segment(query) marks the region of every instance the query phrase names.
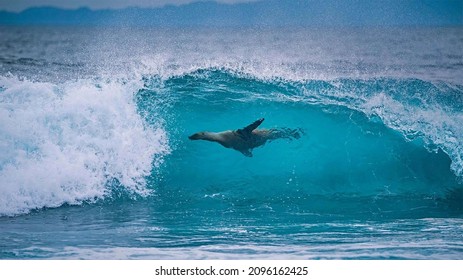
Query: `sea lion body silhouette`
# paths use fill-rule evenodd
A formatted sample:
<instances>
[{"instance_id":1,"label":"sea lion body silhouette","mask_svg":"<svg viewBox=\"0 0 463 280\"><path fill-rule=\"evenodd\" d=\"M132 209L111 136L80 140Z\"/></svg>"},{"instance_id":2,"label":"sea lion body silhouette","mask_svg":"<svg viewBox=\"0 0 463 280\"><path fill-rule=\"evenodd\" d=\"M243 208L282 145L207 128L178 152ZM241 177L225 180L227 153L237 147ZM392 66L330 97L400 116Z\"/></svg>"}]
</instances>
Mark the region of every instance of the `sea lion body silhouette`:
<instances>
[{"instance_id":1,"label":"sea lion body silhouette","mask_svg":"<svg viewBox=\"0 0 463 280\"><path fill-rule=\"evenodd\" d=\"M199 132L189 136L189 140L204 140L216 142L227 148L235 149L248 157L253 157L252 150L257 147L264 145L268 141L283 138L290 139L299 139L301 133L300 129L279 128L271 129L256 129L264 120L262 117L261 119L257 120L251 124L241 129L233 130L229 130L221 132Z\"/></svg>"}]
</instances>

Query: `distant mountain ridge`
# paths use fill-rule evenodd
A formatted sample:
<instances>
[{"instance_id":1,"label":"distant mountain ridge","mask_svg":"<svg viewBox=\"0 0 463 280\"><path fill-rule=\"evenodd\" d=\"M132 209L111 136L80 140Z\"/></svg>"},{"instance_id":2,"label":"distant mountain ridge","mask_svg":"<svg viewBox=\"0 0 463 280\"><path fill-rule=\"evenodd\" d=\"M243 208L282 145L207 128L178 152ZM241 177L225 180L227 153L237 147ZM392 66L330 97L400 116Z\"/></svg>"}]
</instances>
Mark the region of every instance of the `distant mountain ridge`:
<instances>
[{"instance_id":1,"label":"distant mountain ridge","mask_svg":"<svg viewBox=\"0 0 463 280\"><path fill-rule=\"evenodd\" d=\"M70 10L51 7L42 7L30 8L19 13L0 11L0 25L79 25L102 26L148 26L171 27L200 26L220 27L225 26L233 27L246 26L340 26L463 26L463 0L391 0L387 1L379 0L346 0L342 1L328 0L323 1L313 0L270 0L266 1L234 4L225 4L213 2L199 2L178 6L166 6L158 8L135 8L96 10L85 8Z\"/></svg>"}]
</instances>

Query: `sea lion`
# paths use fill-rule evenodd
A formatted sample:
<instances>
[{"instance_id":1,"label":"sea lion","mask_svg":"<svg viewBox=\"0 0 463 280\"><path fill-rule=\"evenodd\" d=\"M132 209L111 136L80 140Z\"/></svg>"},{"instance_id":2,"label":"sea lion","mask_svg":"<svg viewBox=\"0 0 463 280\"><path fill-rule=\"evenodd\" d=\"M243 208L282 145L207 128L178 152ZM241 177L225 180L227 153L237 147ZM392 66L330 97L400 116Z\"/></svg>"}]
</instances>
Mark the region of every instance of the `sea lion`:
<instances>
[{"instance_id":1,"label":"sea lion","mask_svg":"<svg viewBox=\"0 0 463 280\"><path fill-rule=\"evenodd\" d=\"M199 132L189 136L189 140L204 140L216 142L227 148L231 148L236 150L248 157L253 157L252 149L263 145L268 141L282 138L291 139L298 139L301 135L301 130L299 129L280 128L270 129L256 129L264 120L264 118L262 118L241 129L233 130L229 130L221 132Z\"/></svg>"}]
</instances>

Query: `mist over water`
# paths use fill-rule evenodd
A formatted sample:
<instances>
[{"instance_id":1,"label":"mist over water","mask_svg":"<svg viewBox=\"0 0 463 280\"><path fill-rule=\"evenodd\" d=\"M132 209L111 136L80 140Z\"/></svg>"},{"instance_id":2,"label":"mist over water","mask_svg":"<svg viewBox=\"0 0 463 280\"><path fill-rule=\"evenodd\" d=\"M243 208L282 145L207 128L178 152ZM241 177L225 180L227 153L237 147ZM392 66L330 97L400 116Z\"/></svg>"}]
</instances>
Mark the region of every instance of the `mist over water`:
<instances>
[{"instance_id":1,"label":"mist over water","mask_svg":"<svg viewBox=\"0 0 463 280\"><path fill-rule=\"evenodd\" d=\"M362 29L131 29L52 27L29 28L1 27L0 33L0 206L1 258L398 258L462 258L463 172L463 84L463 31L459 28ZM242 128L259 118L265 118L262 128L288 127L305 131L298 140L277 140L255 149L251 158L211 142L189 140L187 136L198 131L219 131Z\"/></svg>"}]
</instances>

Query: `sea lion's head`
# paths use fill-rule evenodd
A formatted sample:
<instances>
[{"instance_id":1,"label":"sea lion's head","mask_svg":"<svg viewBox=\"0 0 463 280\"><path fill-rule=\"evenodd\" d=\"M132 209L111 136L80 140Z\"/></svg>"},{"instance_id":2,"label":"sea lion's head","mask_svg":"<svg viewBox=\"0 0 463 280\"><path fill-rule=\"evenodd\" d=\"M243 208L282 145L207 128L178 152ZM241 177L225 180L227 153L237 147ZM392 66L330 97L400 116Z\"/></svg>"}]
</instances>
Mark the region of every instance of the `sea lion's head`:
<instances>
[{"instance_id":1,"label":"sea lion's head","mask_svg":"<svg viewBox=\"0 0 463 280\"><path fill-rule=\"evenodd\" d=\"M198 132L196 133L195 133L188 137L191 140L206 140L208 136L207 137L208 133L206 132Z\"/></svg>"}]
</instances>

